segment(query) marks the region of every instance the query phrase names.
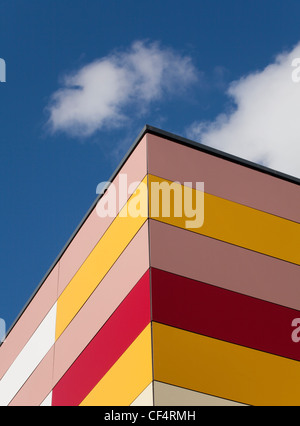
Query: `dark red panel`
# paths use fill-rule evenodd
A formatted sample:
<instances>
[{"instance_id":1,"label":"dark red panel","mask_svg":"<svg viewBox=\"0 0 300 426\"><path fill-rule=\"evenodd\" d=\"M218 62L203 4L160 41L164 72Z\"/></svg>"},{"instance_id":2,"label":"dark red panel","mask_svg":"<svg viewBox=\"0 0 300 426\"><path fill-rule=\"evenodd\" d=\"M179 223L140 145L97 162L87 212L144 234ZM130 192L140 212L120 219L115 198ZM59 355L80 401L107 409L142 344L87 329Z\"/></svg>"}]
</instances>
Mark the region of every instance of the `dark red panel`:
<instances>
[{"instance_id":1,"label":"dark red panel","mask_svg":"<svg viewBox=\"0 0 300 426\"><path fill-rule=\"evenodd\" d=\"M300 312L295 310L200 282L152 268L151 270L152 288L153 320L157 322L233 343L300 361L300 344L292 342L292 320L300 317Z\"/></svg>"},{"instance_id":2,"label":"dark red panel","mask_svg":"<svg viewBox=\"0 0 300 426\"><path fill-rule=\"evenodd\" d=\"M53 390L53 406L78 406L83 400L145 328L150 322L150 288L149 271L147 271L141 279L118 308L85 349L58 383Z\"/></svg>"}]
</instances>

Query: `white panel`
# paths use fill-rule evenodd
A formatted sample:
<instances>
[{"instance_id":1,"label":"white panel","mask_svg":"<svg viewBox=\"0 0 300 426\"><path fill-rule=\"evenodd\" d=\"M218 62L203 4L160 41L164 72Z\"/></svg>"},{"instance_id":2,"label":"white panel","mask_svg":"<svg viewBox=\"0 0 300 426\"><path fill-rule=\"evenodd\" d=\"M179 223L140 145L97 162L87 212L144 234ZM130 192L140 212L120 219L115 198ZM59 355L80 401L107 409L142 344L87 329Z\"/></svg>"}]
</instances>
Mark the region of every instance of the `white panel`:
<instances>
[{"instance_id":1,"label":"white panel","mask_svg":"<svg viewBox=\"0 0 300 426\"><path fill-rule=\"evenodd\" d=\"M131 405L132 406L152 406L154 405L153 394L153 383L151 383L135 400Z\"/></svg>"},{"instance_id":2,"label":"white panel","mask_svg":"<svg viewBox=\"0 0 300 426\"><path fill-rule=\"evenodd\" d=\"M55 304L35 332L26 345L17 357L1 380L0 385L0 406L7 406L35 369L53 345L55 342L55 332L56 318L57 304Z\"/></svg>"},{"instance_id":3,"label":"white panel","mask_svg":"<svg viewBox=\"0 0 300 426\"><path fill-rule=\"evenodd\" d=\"M41 404L40 406L51 407L52 405L52 391L45 399Z\"/></svg>"},{"instance_id":4,"label":"white panel","mask_svg":"<svg viewBox=\"0 0 300 426\"><path fill-rule=\"evenodd\" d=\"M155 406L240 406L245 405L236 402L216 397L201 393L186 389L163 383L159 382L154 382L154 392Z\"/></svg>"}]
</instances>

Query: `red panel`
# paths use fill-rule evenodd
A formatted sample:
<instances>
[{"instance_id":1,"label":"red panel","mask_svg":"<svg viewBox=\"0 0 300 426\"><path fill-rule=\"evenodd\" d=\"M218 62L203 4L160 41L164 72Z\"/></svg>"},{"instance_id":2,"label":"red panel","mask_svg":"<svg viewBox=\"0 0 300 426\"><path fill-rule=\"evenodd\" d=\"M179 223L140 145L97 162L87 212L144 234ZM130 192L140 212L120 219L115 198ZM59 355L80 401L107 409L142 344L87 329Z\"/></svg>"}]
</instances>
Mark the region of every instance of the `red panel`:
<instances>
[{"instance_id":1,"label":"red panel","mask_svg":"<svg viewBox=\"0 0 300 426\"><path fill-rule=\"evenodd\" d=\"M139 335L150 322L150 289L149 270L148 270L122 303L81 354L55 387L53 391L53 406L78 406L120 357Z\"/></svg>"},{"instance_id":2,"label":"red panel","mask_svg":"<svg viewBox=\"0 0 300 426\"><path fill-rule=\"evenodd\" d=\"M152 284L153 321L161 323L211 337L270 353L293 359L300 360L300 345L293 342L291 336L293 331L292 324L293 319L300 318L300 312L295 310L234 292L152 268L151 270Z\"/></svg>"}]
</instances>

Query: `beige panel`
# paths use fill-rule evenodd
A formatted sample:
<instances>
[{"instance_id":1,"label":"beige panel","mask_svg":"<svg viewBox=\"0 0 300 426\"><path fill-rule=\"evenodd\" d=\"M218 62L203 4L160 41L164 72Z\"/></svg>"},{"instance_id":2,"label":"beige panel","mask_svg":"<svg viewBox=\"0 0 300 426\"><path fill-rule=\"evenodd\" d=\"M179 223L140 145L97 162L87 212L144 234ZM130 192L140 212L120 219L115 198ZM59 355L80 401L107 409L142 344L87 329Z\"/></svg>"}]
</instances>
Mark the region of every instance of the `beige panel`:
<instances>
[{"instance_id":1,"label":"beige panel","mask_svg":"<svg viewBox=\"0 0 300 426\"><path fill-rule=\"evenodd\" d=\"M132 406L153 406L154 404L154 402L153 397L154 399L153 392L153 383L151 383L136 399L131 405Z\"/></svg>"},{"instance_id":2,"label":"beige panel","mask_svg":"<svg viewBox=\"0 0 300 426\"><path fill-rule=\"evenodd\" d=\"M154 384L154 396L155 406L243 406L243 404L228 400L197 392L190 390L167 384L155 381Z\"/></svg>"}]
</instances>

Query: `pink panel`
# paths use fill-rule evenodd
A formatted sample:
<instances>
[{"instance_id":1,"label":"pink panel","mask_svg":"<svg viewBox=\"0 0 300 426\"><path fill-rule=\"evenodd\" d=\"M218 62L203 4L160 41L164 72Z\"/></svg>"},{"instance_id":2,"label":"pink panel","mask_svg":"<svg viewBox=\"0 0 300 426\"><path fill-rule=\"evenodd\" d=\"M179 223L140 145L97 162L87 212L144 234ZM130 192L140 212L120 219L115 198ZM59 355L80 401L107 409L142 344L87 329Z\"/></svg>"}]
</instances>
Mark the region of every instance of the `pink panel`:
<instances>
[{"instance_id":1,"label":"pink panel","mask_svg":"<svg viewBox=\"0 0 300 426\"><path fill-rule=\"evenodd\" d=\"M149 173L172 181L187 182L205 182L205 192L251 207L273 214L295 221L300 223L300 193L298 185L274 177L269 175L202 152L156 136L148 134L148 161Z\"/></svg>"},{"instance_id":2,"label":"pink panel","mask_svg":"<svg viewBox=\"0 0 300 426\"><path fill-rule=\"evenodd\" d=\"M56 266L40 288L33 299L24 312L11 331L4 343L2 344L0 352L0 378L2 378L5 373L26 344L55 303L57 299L58 275L58 263Z\"/></svg>"},{"instance_id":3,"label":"pink panel","mask_svg":"<svg viewBox=\"0 0 300 426\"><path fill-rule=\"evenodd\" d=\"M52 388L53 371L54 353L54 346L53 346L36 369L32 375L20 390L14 398L9 405L12 406L39 406L50 392ZM46 395L42 399L41 395Z\"/></svg>"},{"instance_id":4,"label":"pink panel","mask_svg":"<svg viewBox=\"0 0 300 426\"><path fill-rule=\"evenodd\" d=\"M153 220L150 220L151 266L169 272L223 288L295 309L300 310L300 277L299 266L223 242Z\"/></svg>"},{"instance_id":5,"label":"pink panel","mask_svg":"<svg viewBox=\"0 0 300 426\"><path fill-rule=\"evenodd\" d=\"M94 209L67 249L60 262L59 291L59 295L60 295L93 249L114 219L110 217L100 218L97 214L96 209ZM146 138L144 137L126 162L113 182L118 190L119 188L119 174L127 174L128 187L132 182L141 182L147 173L146 150ZM102 198L101 203L104 203L107 196L107 194ZM117 202L117 213L119 210L119 206Z\"/></svg>"}]
</instances>

